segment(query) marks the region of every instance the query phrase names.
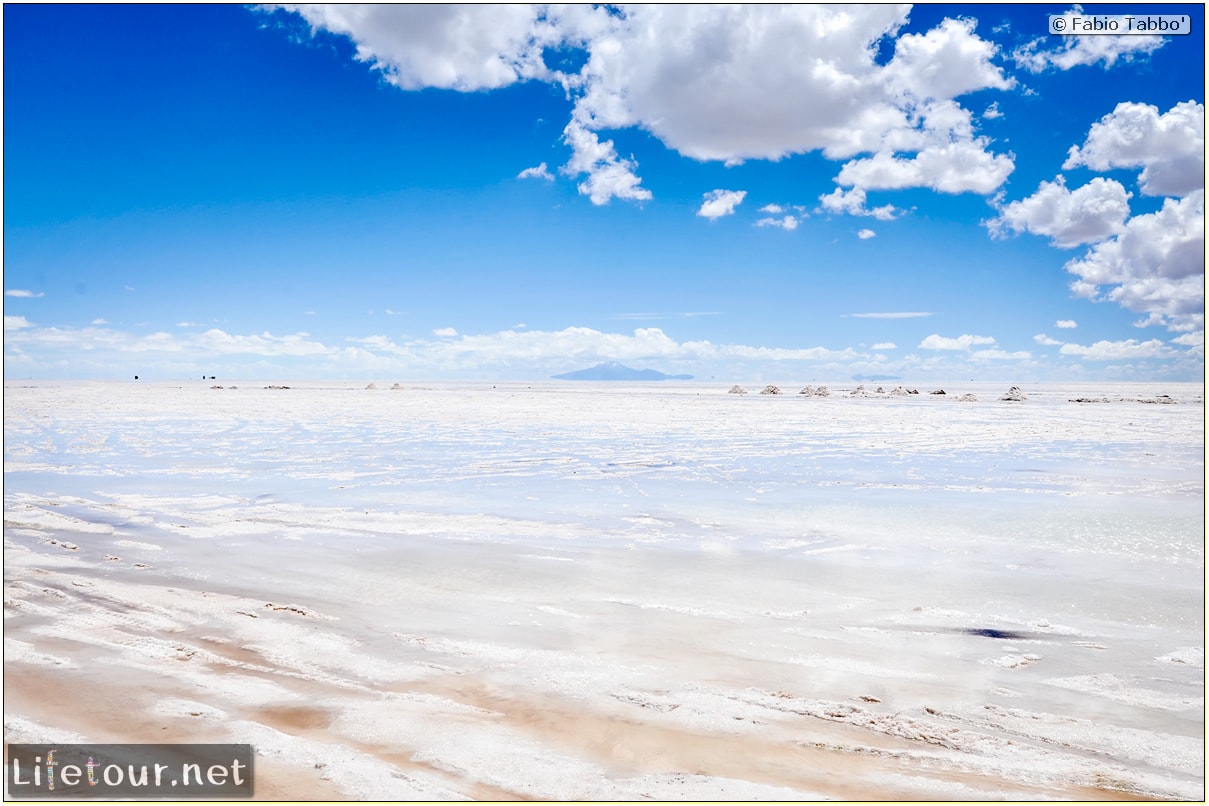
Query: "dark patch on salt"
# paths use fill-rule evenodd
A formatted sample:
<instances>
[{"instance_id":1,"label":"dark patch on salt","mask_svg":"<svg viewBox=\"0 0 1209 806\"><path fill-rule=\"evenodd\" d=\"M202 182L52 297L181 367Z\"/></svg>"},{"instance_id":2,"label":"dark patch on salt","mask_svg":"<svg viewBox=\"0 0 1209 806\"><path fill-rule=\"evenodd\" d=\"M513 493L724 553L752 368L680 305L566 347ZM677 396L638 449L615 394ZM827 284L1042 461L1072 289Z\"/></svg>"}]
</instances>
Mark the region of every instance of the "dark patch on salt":
<instances>
[{"instance_id":1,"label":"dark patch on salt","mask_svg":"<svg viewBox=\"0 0 1209 806\"><path fill-rule=\"evenodd\" d=\"M1028 637L1023 633L1013 631L990 628L968 628L962 631L968 635L998 639L1009 640L1023 640Z\"/></svg>"}]
</instances>

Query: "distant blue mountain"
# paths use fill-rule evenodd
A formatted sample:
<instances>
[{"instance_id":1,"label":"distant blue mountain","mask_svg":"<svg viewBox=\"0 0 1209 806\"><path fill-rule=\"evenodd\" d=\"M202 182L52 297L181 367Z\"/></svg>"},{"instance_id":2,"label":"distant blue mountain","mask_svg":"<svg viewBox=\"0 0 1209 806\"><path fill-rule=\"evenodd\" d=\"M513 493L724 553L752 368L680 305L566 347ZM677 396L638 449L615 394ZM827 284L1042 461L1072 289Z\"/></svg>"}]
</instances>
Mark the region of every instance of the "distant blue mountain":
<instances>
[{"instance_id":1,"label":"distant blue mountain","mask_svg":"<svg viewBox=\"0 0 1209 806\"><path fill-rule=\"evenodd\" d=\"M611 381L648 381L671 380L693 380L693 375L669 375L656 370L646 369L640 370L627 367L616 362L607 362L590 368L551 376L553 379L566 380Z\"/></svg>"}]
</instances>

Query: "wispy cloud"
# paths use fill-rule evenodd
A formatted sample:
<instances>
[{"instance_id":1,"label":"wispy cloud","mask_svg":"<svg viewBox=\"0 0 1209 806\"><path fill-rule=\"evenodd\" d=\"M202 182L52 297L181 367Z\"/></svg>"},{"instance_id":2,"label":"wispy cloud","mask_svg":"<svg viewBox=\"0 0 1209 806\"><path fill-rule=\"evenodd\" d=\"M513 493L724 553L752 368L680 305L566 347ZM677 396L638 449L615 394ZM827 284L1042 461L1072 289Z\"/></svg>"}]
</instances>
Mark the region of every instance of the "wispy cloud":
<instances>
[{"instance_id":1,"label":"wispy cloud","mask_svg":"<svg viewBox=\"0 0 1209 806\"><path fill-rule=\"evenodd\" d=\"M883 319L893 319L920 318L933 316L934 314L930 312L869 312L867 313L862 313L844 314L845 317L860 318Z\"/></svg>"},{"instance_id":2,"label":"wispy cloud","mask_svg":"<svg viewBox=\"0 0 1209 806\"><path fill-rule=\"evenodd\" d=\"M692 312L677 312L669 313L647 312L639 312L615 314L610 317L611 319L630 320L657 320L675 318L690 318L722 315L721 312L713 311L694 311Z\"/></svg>"},{"instance_id":3,"label":"wispy cloud","mask_svg":"<svg viewBox=\"0 0 1209 806\"><path fill-rule=\"evenodd\" d=\"M6 296L18 298L39 298L44 296L45 292L34 292L29 290L19 289L10 289L5 291Z\"/></svg>"}]
</instances>

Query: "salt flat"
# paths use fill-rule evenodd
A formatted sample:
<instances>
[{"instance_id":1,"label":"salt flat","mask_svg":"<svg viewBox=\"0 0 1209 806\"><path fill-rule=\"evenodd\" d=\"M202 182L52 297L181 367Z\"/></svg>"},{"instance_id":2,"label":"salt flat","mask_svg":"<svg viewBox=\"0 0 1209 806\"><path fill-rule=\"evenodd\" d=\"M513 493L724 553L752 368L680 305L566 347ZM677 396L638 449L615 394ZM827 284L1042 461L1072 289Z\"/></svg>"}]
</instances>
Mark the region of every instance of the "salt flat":
<instances>
[{"instance_id":1,"label":"salt flat","mask_svg":"<svg viewBox=\"0 0 1209 806\"><path fill-rule=\"evenodd\" d=\"M258 751L259 797L679 799L944 798L1204 798L1204 402L1201 384L1025 385L1026 401L1000 401L1009 384L958 384L937 395L852 397L856 383L830 384L831 395L727 393L730 383L375 384L290 382L7 382L5 390L5 741L251 741Z\"/></svg>"}]
</instances>

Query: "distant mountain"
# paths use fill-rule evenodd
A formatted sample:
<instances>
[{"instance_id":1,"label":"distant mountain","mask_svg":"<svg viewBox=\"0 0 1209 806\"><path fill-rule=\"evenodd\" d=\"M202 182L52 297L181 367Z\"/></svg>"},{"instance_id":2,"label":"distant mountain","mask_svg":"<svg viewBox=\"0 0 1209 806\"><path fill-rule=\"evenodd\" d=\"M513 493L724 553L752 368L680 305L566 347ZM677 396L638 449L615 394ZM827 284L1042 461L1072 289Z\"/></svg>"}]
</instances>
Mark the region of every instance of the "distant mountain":
<instances>
[{"instance_id":1,"label":"distant mountain","mask_svg":"<svg viewBox=\"0 0 1209 806\"><path fill-rule=\"evenodd\" d=\"M860 382L869 381L869 382L901 380L901 376L885 375L864 375L858 374L852 376L852 380Z\"/></svg>"},{"instance_id":2,"label":"distant mountain","mask_svg":"<svg viewBox=\"0 0 1209 806\"><path fill-rule=\"evenodd\" d=\"M648 381L671 380L692 380L693 375L669 375L656 370L646 369L640 370L627 367L616 362L607 362L590 368L551 376L553 379L566 380L611 381Z\"/></svg>"}]
</instances>

